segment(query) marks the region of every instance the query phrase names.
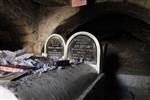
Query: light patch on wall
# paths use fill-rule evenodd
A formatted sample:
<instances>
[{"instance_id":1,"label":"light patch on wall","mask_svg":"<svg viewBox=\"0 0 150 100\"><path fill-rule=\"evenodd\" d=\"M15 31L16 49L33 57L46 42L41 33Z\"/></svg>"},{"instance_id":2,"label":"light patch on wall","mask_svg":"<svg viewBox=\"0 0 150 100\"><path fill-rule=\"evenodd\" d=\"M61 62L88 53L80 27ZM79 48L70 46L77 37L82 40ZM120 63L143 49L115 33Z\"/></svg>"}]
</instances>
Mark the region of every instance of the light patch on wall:
<instances>
[{"instance_id":1,"label":"light patch on wall","mask_svg":"<svg viewBox=\"0 0 150 100\"><path fill-rule=\"evenodd\" d=\"M87 5L87 0L71 0L71 3L72 7L77 7Z\"/></svg>"}]
</instances>

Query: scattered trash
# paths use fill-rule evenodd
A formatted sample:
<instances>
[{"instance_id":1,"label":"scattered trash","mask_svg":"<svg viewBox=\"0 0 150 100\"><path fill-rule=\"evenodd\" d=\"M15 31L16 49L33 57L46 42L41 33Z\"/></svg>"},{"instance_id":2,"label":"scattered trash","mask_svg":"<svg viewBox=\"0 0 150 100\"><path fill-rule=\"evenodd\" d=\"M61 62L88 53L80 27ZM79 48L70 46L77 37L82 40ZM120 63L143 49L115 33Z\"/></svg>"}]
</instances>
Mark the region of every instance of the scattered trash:
<instances>
[{"instance_id":1,"label":"scattered trash","mask_svg":"<svg viewBox=\"0 0 150 100\"><path fill-rule=\"evenodd\" d=\"M25 71L21 68L18 68L5 66L0 66L0 70L8 72L22 72Z\"/></svg>"},{"instance_id":2,"label":"scattered trash","mask_svg":"<svg viewBox=\"0 0 150 100\"><path fill-rule=\"evenodd\" d=\"M28 58L34 55L32 54L25 54L25 50L23 49L24 50L19 50L15 52L10 51L6 50L0 52L0 65L10 65L14 66L18 65L27 66L33 66L31 63L31 62L25 60Z\"/></svg>"},{"instance_id":3,"label":"scattered trash","mask_svg":"<svg viewBox=\"0 0 150 100\"><path fill-rule=\"evenodd\" d=\"M26 52L25 49L21 49L23 50L19 50L14 52L6 50L0 51L0 76L2 77L9 76L13 74L13 76L16 72L16 76L19 72L21 76L21 73L29 73L27 72L34 74L39 74L39 75L44 72L53 70L58 69L58 70L63 69L64 69L66 65L67 67L69 64L69 60L60 60L62 59L58 60L50 59L44 56L38 56L31 53L31 54Z\"/></svg>"},{"instance_id":4,"label":"scattered trash","mask_svg":"<svg viewBox=\"0 0 150 100\"><path fill-rule=\"evenodd\" d=\"M35 71L34 74L40 73L38 74L41 74L43 72L47 71L49 69L48 65L44 64L43 67Z\"/></svg>"},{"instance_id":5,"label":"scattered trash","mask_svg":"<svg viewBox=\"0 0 150 100\"><path fill-rule=\"evenodd\" d=\"M42 56L37 56L33 54L26 53L24 49L23 50L19 50L15 52L9 51L8 50L4 51L0 51L0 76L2 77L7 76L7 77L11 75L14 75L16 72L16 76L19 73L30 72L32 69L32 73L36 74L38 73L42 73L48 70L52 70L56 68L49 59Z\"/></svg>"}]
</instances>

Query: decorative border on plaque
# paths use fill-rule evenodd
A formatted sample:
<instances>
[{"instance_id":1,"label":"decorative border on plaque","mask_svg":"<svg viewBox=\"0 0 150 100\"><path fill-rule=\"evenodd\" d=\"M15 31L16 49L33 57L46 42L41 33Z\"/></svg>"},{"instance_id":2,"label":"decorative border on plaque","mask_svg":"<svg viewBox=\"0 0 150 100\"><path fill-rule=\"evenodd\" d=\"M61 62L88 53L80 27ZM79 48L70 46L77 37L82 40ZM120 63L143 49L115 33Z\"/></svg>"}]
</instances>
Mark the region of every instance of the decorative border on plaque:
<instances>
[{"instance_id":1,"label":"decorative border on plaque","mask_svg":"<svg viewBox=\"0 0 150 100\"><path fill-rule=\"evenodd\" d=\"M51 35L47 38L47 39L45 43L44 50L44 55L47 55L47 44L50 39L50 38L55 37L56 37L60 38L63 44L64 48L64 54L66 50L65 49L65 41L63 37L61 35L57 34L53 34ZM64 55L63 54L63 56L64 56Z\"/></svg>"},{"instance_id":2,"label":"decorative border on plaque","mask_svg":"<svg viewBox=\"0 0 150 100\"><path fill-rule=\"evenodd\" d=\"M89 64L95 69L96 69L97 72L100 73L100 45L98 40L95 36L88 32L80 31L82 32L78 32L72 35L68 40L66 44L66 48L65 46L66 49L64 55L65 59L68 59L68 51L70 44L75 37L80 36L86 36L92 39L96 45L97 57L96 64Z\"/></svg>"}]
</instances>

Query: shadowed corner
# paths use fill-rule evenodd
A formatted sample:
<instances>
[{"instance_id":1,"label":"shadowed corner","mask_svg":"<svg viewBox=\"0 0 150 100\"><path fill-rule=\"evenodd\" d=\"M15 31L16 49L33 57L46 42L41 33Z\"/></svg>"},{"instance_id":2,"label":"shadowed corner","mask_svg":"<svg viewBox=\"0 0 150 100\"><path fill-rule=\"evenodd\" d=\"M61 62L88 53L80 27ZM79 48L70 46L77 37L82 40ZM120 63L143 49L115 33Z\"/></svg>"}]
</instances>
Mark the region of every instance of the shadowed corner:
<instances>
[{"instance_id":1,"label":"shadowed corner","mask_svg":"<svg viewBox=\"0 0 150 100\"><path fill-rule=\"evenodd\" d=\"M119 58L118 55L114 54L108 54L105 59L104 66L105 79L104 94L104 100L121 100L122 96L121 98L120 92L121 94L121 89L118 82L116 75L119 68L119 60L118 62Z\"/></svg>"}]
</instances>

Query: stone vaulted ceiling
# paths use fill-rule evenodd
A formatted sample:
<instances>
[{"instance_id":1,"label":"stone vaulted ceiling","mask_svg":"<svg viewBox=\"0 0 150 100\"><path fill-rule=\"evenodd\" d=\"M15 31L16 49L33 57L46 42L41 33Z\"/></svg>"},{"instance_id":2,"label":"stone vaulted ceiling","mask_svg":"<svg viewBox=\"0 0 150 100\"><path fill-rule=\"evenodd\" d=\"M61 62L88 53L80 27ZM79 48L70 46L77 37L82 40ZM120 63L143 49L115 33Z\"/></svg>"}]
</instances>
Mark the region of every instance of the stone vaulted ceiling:
<instances>
[{"instance_id":1,"label":"stone vaulted ceiling","mask_svg":"<svg viewBox=\"0 0 150 100\"><path fill-rule=\"evenodd\" d=\"M22 47L27 47L30 53L31 52L41 53L46 38L52 33L67 34L74 30L76 27L94 18L102 12L109 12L112 10L114 10L118 12L122 12L127 14L131 14L131 15L141 19L149 23L150 21L150 13L149 9L150 1L148 0L87 0L88 2L88 6L82 7L77 7L75 8L71 7L71 0L0 0L0 40L2 44L0 44L5 46L0 49L7 49L4 44L8 44L14 42L13 47L17 47L13 49L18 49ZM96 5L98 4L103 4L101 5ZM3 40L7 40L8 41L3 41ZM19 44L18 48L17 46ZM93 13L95 14L90 14ZM70 23L72 24L67 24Z\"/></svg>"}]
</instances>

